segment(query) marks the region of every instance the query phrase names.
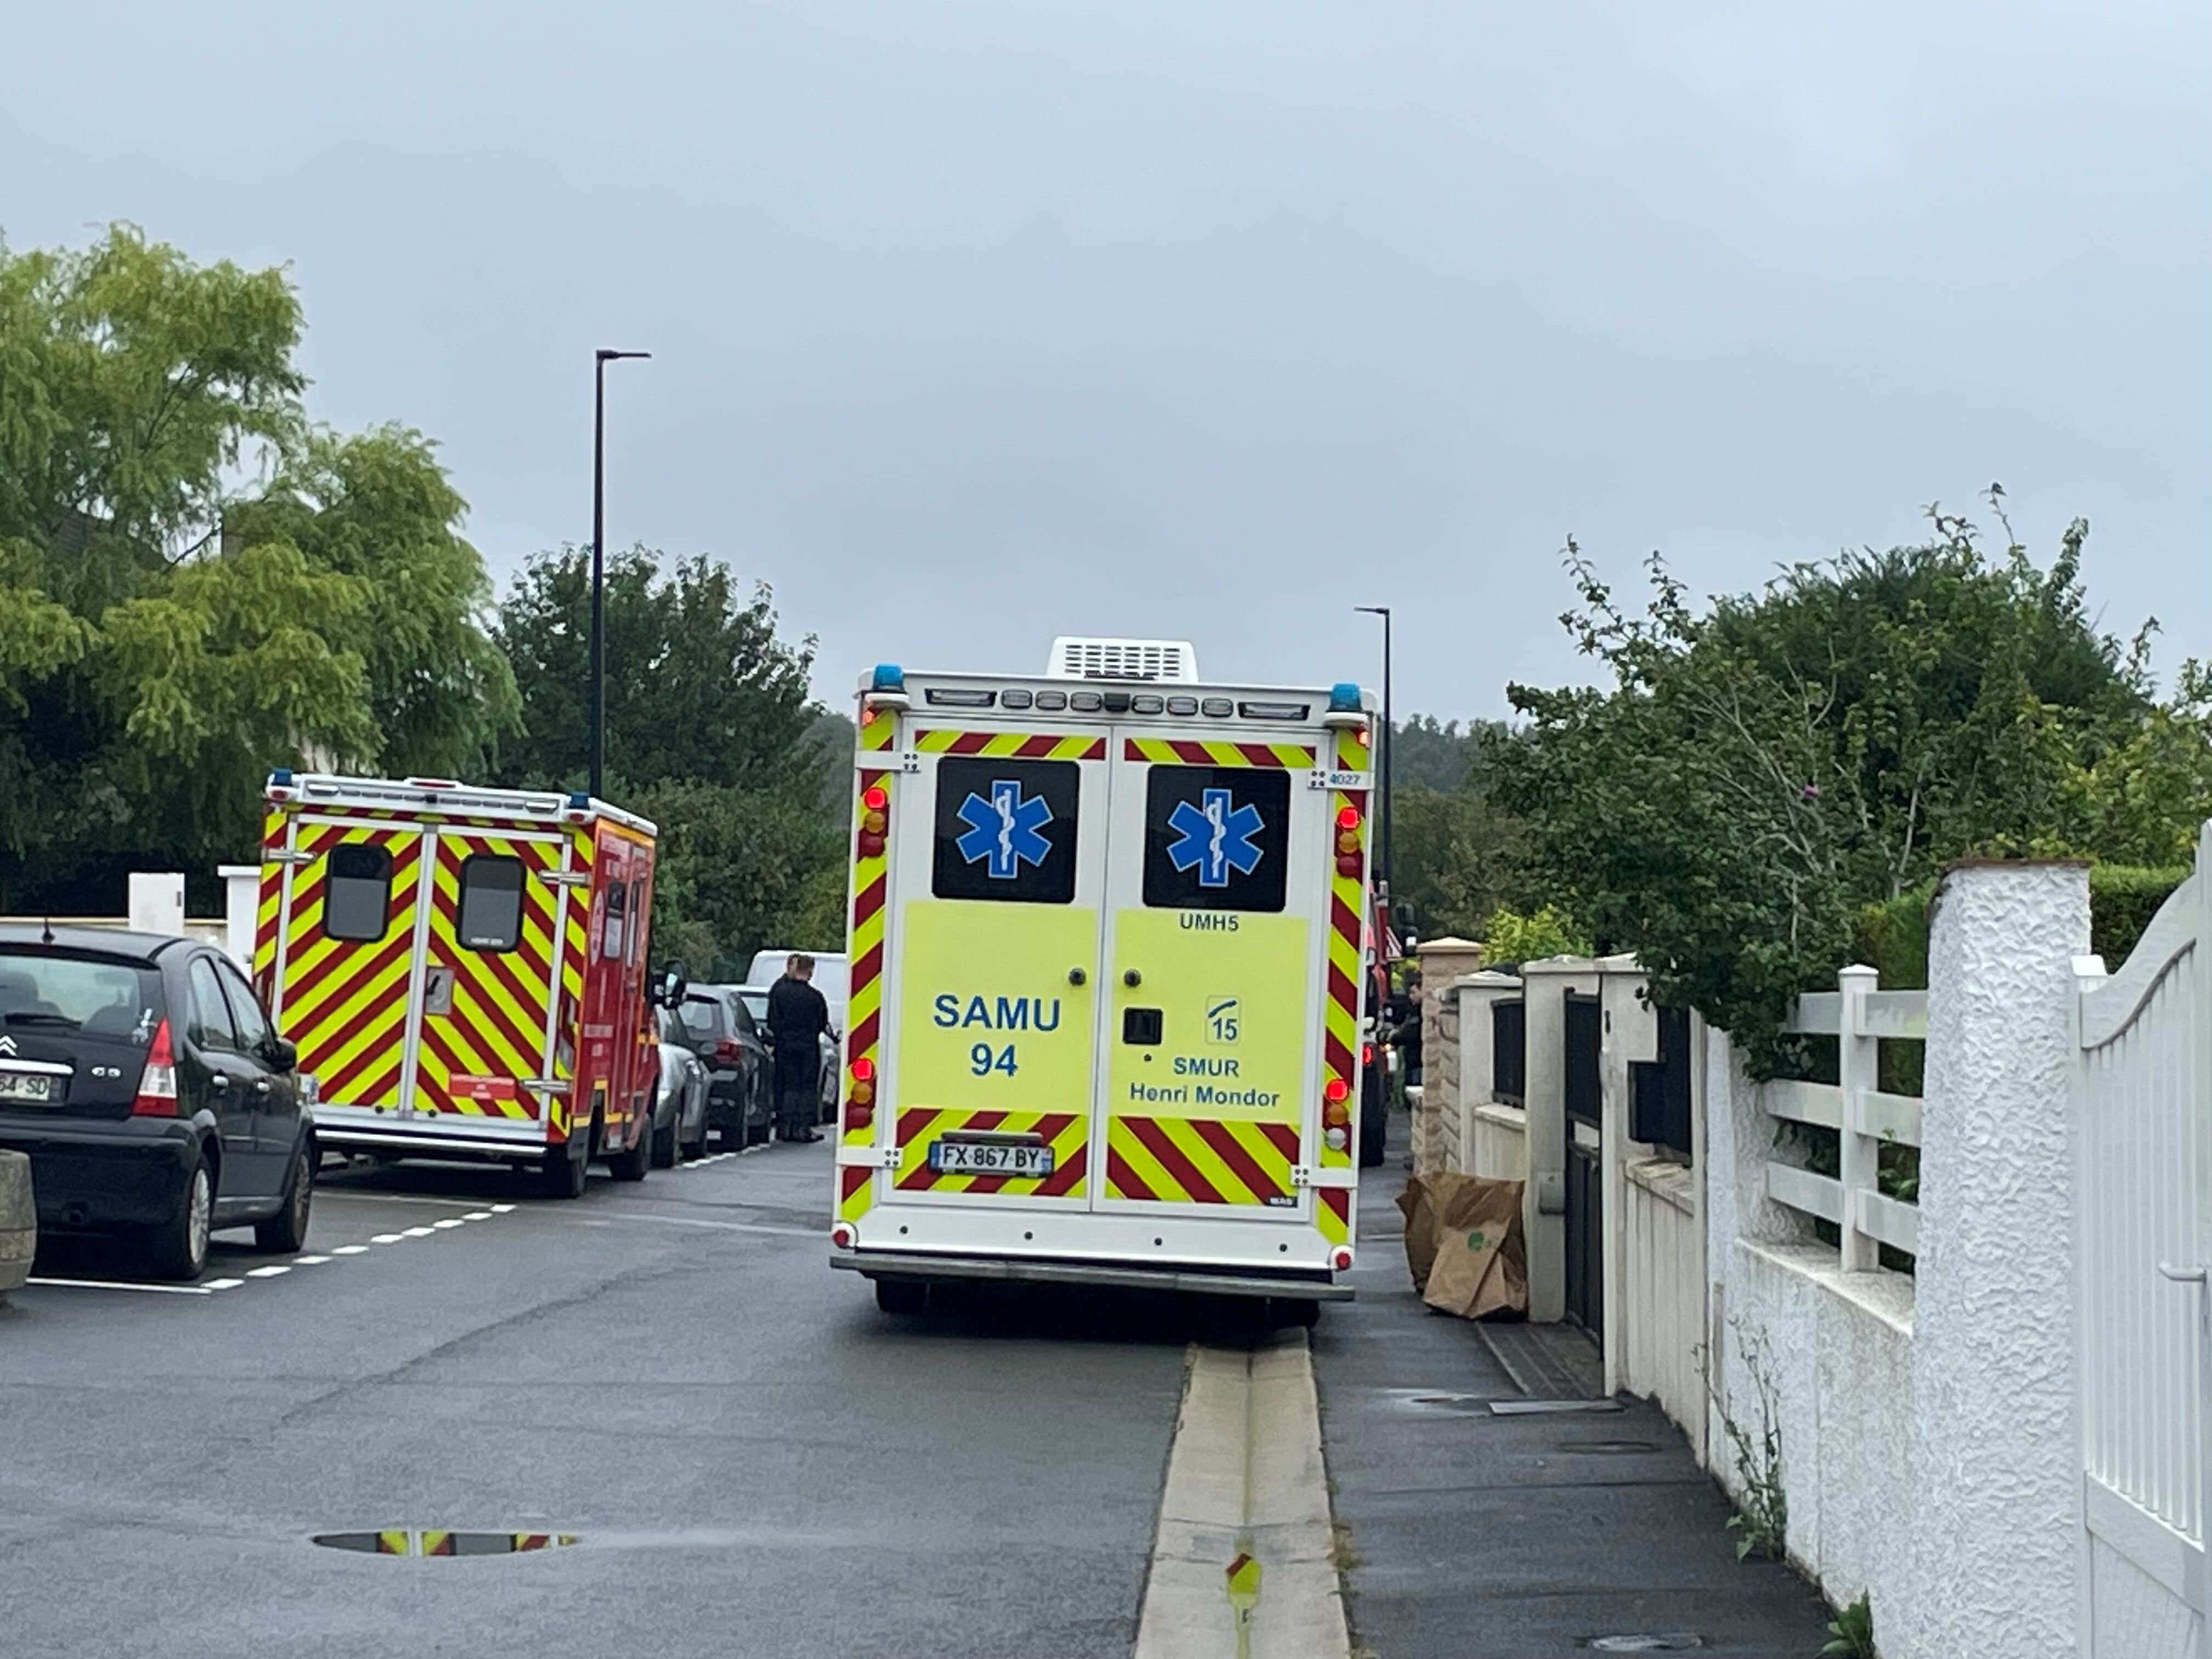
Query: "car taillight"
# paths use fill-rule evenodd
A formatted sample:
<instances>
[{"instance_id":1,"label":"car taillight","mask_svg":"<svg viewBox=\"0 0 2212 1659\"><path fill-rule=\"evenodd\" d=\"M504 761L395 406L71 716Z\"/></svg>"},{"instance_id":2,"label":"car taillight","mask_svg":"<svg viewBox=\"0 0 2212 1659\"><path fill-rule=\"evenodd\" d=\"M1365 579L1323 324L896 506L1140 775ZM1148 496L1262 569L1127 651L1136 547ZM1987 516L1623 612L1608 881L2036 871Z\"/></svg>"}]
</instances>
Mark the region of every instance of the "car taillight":
<instances>
[{"instance_id":1,"label":"car taillight","mask_svg":"<svg viewBox=\"0 0 2212 1659\"><path fill-rule=\"evenodd\" d=\"M718 1061L734 1065L741 1060L743 1053L742 1045L733 1038L724 1037L717 1040L715 1045L715 1054Z\"/></svg>"},{"instance_id":2,"label":"car taillight","mask_svg":"<svg viewBox=\"0 0 2212 1659\"><path fill-rule=\"evenodd\" d=\"M1374 1060L1375 1050L1373 1042L1365 1042L1362 1044L1361 1063L1363 1066L1370 1066Z\"/></svg>"},{"instance_id":3,"label":"car taillight","mask_svg":"<svg viewBox=\"0 0 2212 1659\"><path fill-rule=\"evenodd\" d=\"M165 1018L155 1029L131 1109L133 1115L175 1116L179 1115L179 1093L169 1023Z\"/></svg>"}]
</instances>

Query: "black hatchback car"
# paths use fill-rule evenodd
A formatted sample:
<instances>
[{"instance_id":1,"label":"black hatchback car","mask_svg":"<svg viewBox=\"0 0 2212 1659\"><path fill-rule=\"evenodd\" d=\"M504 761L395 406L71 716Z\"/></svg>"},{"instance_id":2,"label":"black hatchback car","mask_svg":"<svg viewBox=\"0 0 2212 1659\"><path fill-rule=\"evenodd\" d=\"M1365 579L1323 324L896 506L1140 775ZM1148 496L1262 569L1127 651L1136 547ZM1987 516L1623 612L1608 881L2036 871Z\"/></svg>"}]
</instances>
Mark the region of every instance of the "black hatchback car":
<instances>
[{"instance_id":1,"label":"black hatchback car","mask_svg":"<svg viewBox=\"0 0 2212 1659\"><path fill-rule=\"evenodd\" d=\"M307 1229L317 1155L293 1045L275 1035L256 993L227 957L194 940L93 929L0 927L0 1146L29 1154L41 1232L125 1232L142 1238L155 1273L191 1280L204 1271L212 1230L252 1224L260 1249L289 1254L301 1249Z\"/></svg>"}]
</instances>

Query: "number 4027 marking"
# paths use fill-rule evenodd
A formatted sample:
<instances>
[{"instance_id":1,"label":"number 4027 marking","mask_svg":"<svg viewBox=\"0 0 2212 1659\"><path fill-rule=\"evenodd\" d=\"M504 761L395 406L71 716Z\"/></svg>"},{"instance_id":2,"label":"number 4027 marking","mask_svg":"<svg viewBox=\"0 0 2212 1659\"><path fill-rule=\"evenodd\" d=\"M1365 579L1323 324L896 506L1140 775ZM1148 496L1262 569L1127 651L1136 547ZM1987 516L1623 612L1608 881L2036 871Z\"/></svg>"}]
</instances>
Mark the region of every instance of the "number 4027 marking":
<instances>
[{"instance_id":1,"label":"number 4027 marking","mask_svg":"<svg viewBox=\"0 0 2212 1659\"><path fill-rule=\"evenodd\" d=\"M970 1060L972 1074L979 1079L996 1071L1011 1077L1018 1072L1015 1045L1009 1043L994 1054L990 1044L979 1042L971 1047Z\"/></svg>"}]
</instances>

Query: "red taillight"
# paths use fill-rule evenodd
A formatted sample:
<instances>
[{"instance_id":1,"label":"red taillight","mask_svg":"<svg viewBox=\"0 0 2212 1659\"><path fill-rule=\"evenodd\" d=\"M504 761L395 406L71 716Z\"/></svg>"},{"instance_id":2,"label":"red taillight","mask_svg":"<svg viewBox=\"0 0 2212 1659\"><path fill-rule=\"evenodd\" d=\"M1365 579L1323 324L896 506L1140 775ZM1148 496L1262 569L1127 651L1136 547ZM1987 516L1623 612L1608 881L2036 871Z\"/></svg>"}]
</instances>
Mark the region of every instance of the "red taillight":
<instances>
[{"instance_id":1,"label":"red taillight","mask_svg":"<svg viewBox=\"0 0 2212 1659\"><path fill-rule=\"evenodd\" d=\"M133 1115L175 1116L179 1114L176 1071L169 1024L166 1018L156 1026L131 1109Z\"/></svg>"},{"instance_id":2,"label":"red taillight","mask_svg":"<svg viewBox=\"0 0 2212 1659\"><path fill-rule=\"evenodd\" d=\"M847 1132L862 1132L872 1128L873 1121L872 1105L860 1102L849 1102L844 1109L843 1125Z\"/></svg>"},{"instance_id":3,"label":"red taillight","mask_svg":"<svg viewBox=\"0 0 2212 1659\"><path fill-rule=\"evenodd\" d=\"M875 1067L872 1058L864 1054L853 1059L850 1065L850 1074L856 1082L872 1082L875 1075Z\"/></svg>"},{"instance_id":4,"label":"red taillight","mask_svg":"<svg viewBox=\"0 0 2212 1659\"><path fill-rule=\"evenodd\" d=\"M718 1060L733 1064L739 1062L743 1055L742 1045L735 1039L725 1037L717 1040L715 1045L715 1054Z\"/></svg>"},{"instance_id":5,"label":"red taillight","mask_svg":"<svg viewBox=\"0 0 2212 1659\"><path fill-rule=\"evenodd\" d=\"M833 1226L830 1236L834 1245L841 1249L851 1249L856 1239L856 1231L848 1224L840 1221Z\"/></svg>"},{"instance_id":6,"label":"red taillight","mask_svg":"<svg viewBox=\"0 0 2212 1659\"><path fill-rule=\"evenodd\" d=\"M862 793L863 805L870 810L880 811L886 808L888 804L888 792L882 785L870 785Z\"/></svg>"},{"instance_id":7,"label":"red taillight","mask_svg":"<svg viewBox=\"0 0 2212 1659\"><path fill-rule=\"evenodd\" d=\"M1324 1086L1324 1098L1330 1103L1339 1103L1346 1099L1350 1092L1349 1085L1341 1078L1331 1077Z\"/></svg>"},{"instance_id":8,"label":"red taillight","mask_svg":"<svg viewBox=\"0 0 2212 1659\"><path fill-rule=\"evenodd\" d=\"M1366 1042L1362 1045L1361 1063L1363 1066L1370 1066L1374 1063L1375 1051L1373 1043Z\"/></svg>"},{"instance_id":9,"label":"red taillight","mask_svg":"<svg viewBox=\"0 0 2212 1659\"><path fill-rule=\"evenodd\" d=\"M1349 1270L1353 1262L1353 1253L1349 1248L1340 1247L1334 1251L1332 1260L1334 1268L1339 1271Z\"/></svg>"},{"instance_id":10,"label":"red taillight","mask_svg":"<svg viewBox=\"0 0 2212 1659\"><path fill-rule=\"evenodd\" d=\"M1343 830L1356 830L1361 823L1361 813L1356 806L1346 805L1340 809L1336 816L1337 825Z\"/></svg>"}]
</instances>

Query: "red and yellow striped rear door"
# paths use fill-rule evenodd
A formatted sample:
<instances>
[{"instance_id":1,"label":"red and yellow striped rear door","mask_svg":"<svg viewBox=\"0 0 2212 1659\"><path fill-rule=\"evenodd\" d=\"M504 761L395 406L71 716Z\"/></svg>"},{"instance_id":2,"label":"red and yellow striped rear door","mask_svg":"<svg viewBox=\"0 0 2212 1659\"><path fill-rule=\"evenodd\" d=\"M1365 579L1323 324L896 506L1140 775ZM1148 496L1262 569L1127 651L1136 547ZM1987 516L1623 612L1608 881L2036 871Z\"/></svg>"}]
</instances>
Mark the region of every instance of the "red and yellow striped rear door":
<instances>
[{"instance_id":1,"label":"red and yellow striped rear door","mask_svg":"<svg viewBox=\"0 0 2212 1659\"><path fill-rule=\"evenodd\" d=\"M271 1002L278 1030L298 1046L300 1067L317 1078L321 1112L328 1118L356 1110L371 1114L395 1112L402 1103L410 975L422 891L427 836L420 825L369 819L290 818L273 812L264 854L255 959L256 977Z\"/></svg>"},{"instance_id":2,"label":"red and yellow striped rear door","mask_svg":"<svg viewBox=\"0 0 2212 1659\"><path fill-rule=\"evenodd\" d=\"M558 834L447 826L436 836L422 994L420 997L413 1108L417 1114L479 1121L482 1127L544 1124L550 1102L544 1085L556 1074L553 1024L560 886L550 878L562 868L563 842Z\"/></svg>"}]
</instances>

